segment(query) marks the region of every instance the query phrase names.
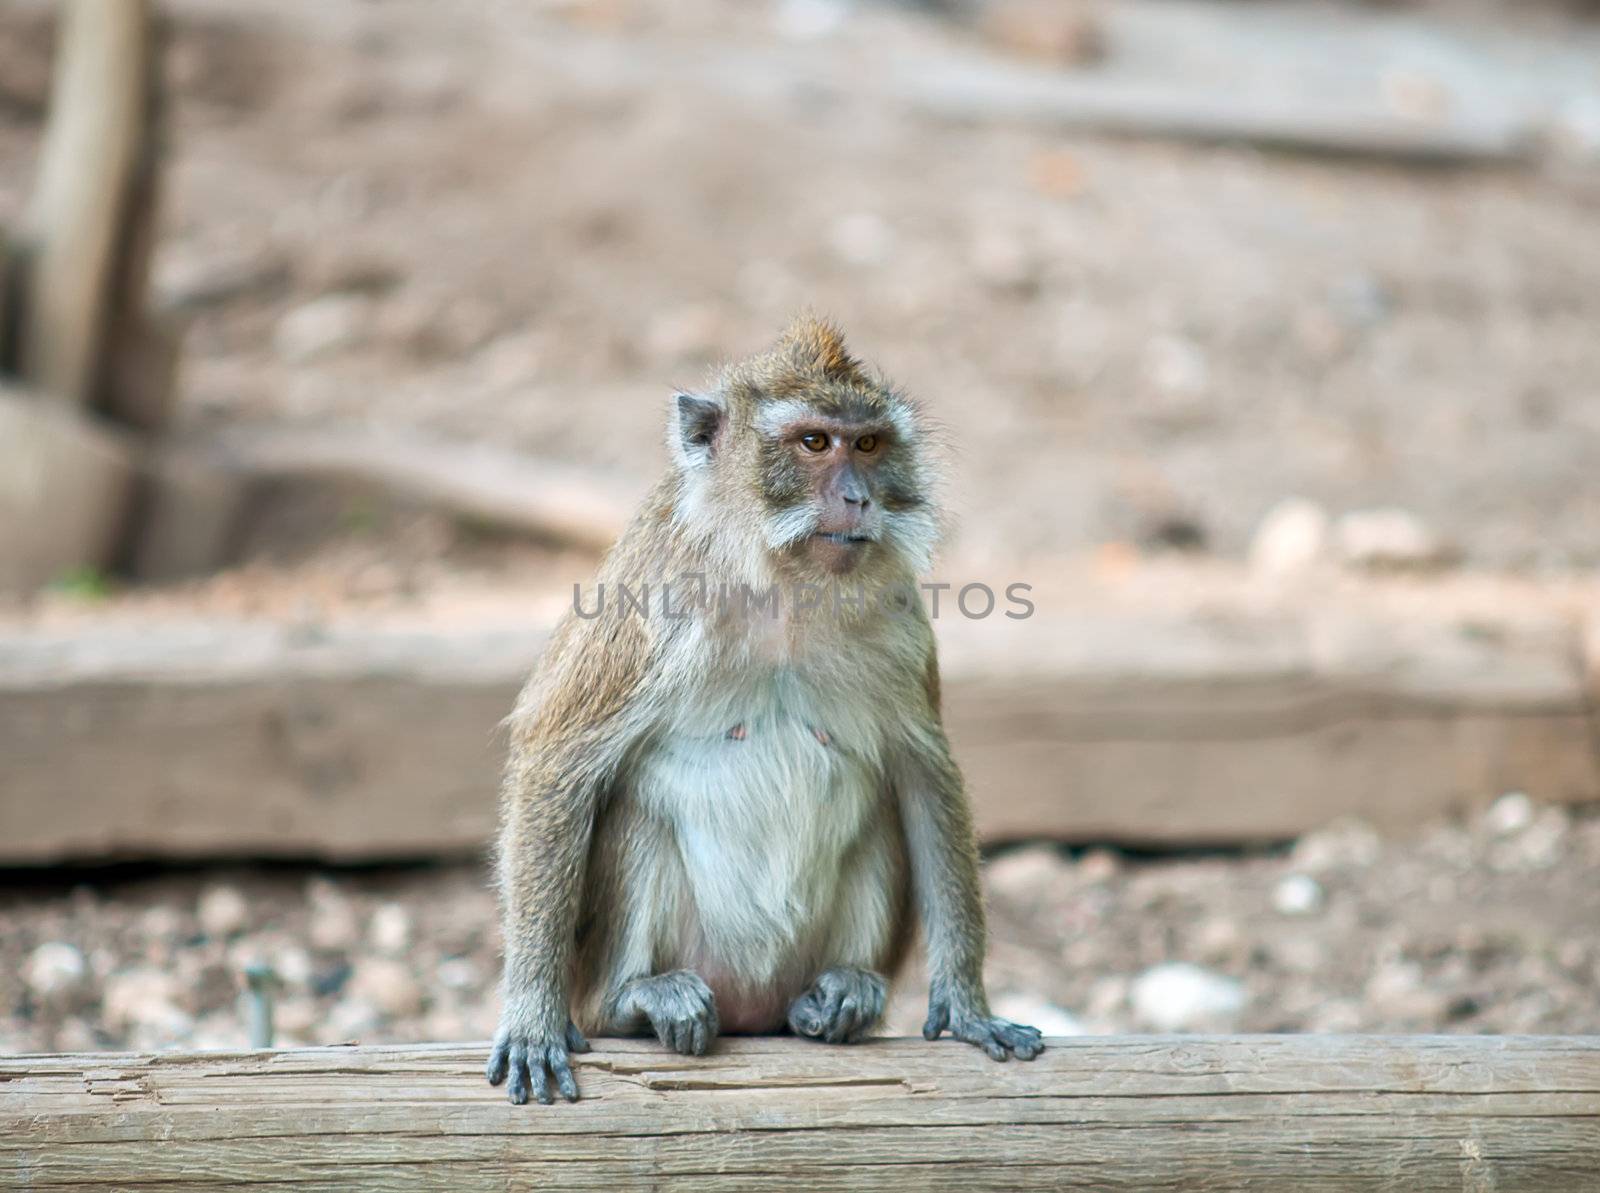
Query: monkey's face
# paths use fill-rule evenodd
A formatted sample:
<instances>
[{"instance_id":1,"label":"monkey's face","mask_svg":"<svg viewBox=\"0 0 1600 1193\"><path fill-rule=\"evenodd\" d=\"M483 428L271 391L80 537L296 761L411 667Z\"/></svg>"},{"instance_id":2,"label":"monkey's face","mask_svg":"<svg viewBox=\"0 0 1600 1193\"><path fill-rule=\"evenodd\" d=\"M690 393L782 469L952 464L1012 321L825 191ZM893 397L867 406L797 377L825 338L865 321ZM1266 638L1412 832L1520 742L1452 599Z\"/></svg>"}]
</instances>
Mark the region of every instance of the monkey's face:
<instances>
[{"instance_id":1,"label":"monkey's face","mask_svg":"<svg viewBox=\"0 0 1600 1193\"><path fill-rule=\"evenodd\" d=\"M884 537L885 462L893 450L893 429L879 419L830 417L817 408L794 411L794 418L765 420L761 432L763 486L761 496L780 548L798 554L815 569L832 577L852 573L868 559Z\"/></svg>"}]
</instances>

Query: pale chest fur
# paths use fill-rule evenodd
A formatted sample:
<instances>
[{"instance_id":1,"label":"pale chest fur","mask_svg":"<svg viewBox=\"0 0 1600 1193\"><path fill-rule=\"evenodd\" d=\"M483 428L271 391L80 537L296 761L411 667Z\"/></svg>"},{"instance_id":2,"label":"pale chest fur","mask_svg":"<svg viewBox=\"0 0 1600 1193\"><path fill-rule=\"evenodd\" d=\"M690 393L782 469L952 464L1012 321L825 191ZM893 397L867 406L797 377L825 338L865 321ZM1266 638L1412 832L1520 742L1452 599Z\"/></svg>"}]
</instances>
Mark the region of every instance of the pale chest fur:
<instances>
[{"instance_id":1,"label":"pale chest fur","mask_svg":"<svg viewBox=\"0 0 1600 1193\"><path fill-rule=\"evenodd\" d=\"M881 763L894 728L881 692L887 678L866 664L851 676L815 673L801 659L772 659L757 651L703 671L682 673L681 700L634 767L634 795L652 815L669 825L677 842L695 926L682 963L721 964L757 982L797 963L832 915L850 856L888 797Z\"/></svg>"}]
</instances>

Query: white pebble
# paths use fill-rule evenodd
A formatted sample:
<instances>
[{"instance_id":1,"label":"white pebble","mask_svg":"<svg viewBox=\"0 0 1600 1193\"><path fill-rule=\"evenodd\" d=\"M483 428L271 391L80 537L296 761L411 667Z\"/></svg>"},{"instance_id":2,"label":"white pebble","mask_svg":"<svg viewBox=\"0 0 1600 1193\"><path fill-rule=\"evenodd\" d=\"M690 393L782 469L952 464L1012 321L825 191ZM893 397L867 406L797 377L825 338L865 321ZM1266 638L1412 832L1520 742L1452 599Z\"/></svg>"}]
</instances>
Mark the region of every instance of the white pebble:
<instances>
[{"instance_id":1,"label":"white pebble","mask_svg":"<svg viewBox=\"0 0 1600 1193\"><path fill-rule=\"evenodd\" d=\"M228 937L244 930L249 924L249 905L241 892L233 886L218 884L210 887L200 895L197 905L197 916L202 928L208 936L220 939Z\"/></svg>"},{"instance_id":2,"label":"white pebble","mask_svg":"<svg viewBox=\"0 0 1600 1193\"><path fill-rule=\"evenodd\" d=\"M1180 1032L1229 1027L1246 1004L1246 994L1240 982L1189 963L1171 962L1154 966L1138 976L1132 985L1131 1000L1134 1013L1138 1021L1159 1032Z\"/></svg>"},{"instance_id":3,"label":"white pebble","mask_svg":"<svg viewBox=\"0 0 1600 1193\"><path fill-rule=\"evenodd\" d=\"M1533 801L1523 792L1509 792L1494 801L1485 814L1484 821L1486 828L1496 836L1509 836L1524 830L1533 822L1535 811Z\"/></svg>"},{"instance_id":4,"label":"white pebble","mask_svg":"<svg viewBox=\"0 0 1600 1193\"><path fill-rule=\"evenodd\" d=\"M1380 508L1348 512L1339 519L1334 530L1342 557L1352 565L1371 568L1418 568L1438 566L1447 562L1453 553L1446 543L1416 515L1400 508Z\"/></svg>"},{"instance_id":5,"label":"white pebble","mask_svg":"<svg viewBox=\"0 0 1600 1193\"><path fill-rule=\"evenodd\" d=\"M380 905L373 913L369 929L369 938L373 946L382 953L394 955L403 953L410 942L412 933L412 922L410 914L404 906L398 903L392 902Z\"/></svg>"},{"instance_id":6,"label":"white pebble","mask_svg":"<svg viewBox=\"0 0 1600 1193\"><path fill-rule=\"evenodd\" d=\"M1267 576L1283 576L1302 571L1316 563L1326 555L1330 525L1329 515L1320 505L1302 498L1290 498L1276 504L1262 520L1251 542L1249 553L1250 566L1257 573Z\"/></svg>"},{"instance_id":7,"label":"white pebble","mask_svg":"<svg viewBox=\"0 0 1600 1193\"><path fill-rule=\"evenodd\" d=\"M348 987L350 1001L366 1005L389 1017L403 1018L418 1014L423 1008L425 997L422 989L407 967L397 961L381 958L370 958L358 963Z\"/></svg>"},{"instance_id":8,"label":"white pebble","mask_svg":"<svg viewBox=\"0 0 1600 1193\"><path fill-rule=\"evenodd\" d=\"M281 317L274 332L273 345L279 357L292 363L302 363L357 343L365 336L370 320L371 301L361 296L335 293L324 296L291 310Z\"/></svg>"},{"instance_id":9,"label":"white pebble","mask_svg":"<svg viewBox=\"0 0 1600 1193\"><path fill-rule=\"evenodd\" d=\"M1304 874L1293 874L1284 877L1274 887L1271 897L1272 906L1280 914L1286 916L1309 916L1321 910L1325 902L1324 888L1314 879Z\"/></svg>"},{"instance_id":10,"label":"white pebble","mask_svg":"<svg viewBox=\"0 0 1600 1193\"><path fill-rule=\"evenodd\" d=\"M83 953L75 946L65 942L53 941L40 944L31 953L25 965L25 979L30 990L38 997L47 998L70 991L81 985L87 975L88 965Z\"/></svg>"}]
</instances>

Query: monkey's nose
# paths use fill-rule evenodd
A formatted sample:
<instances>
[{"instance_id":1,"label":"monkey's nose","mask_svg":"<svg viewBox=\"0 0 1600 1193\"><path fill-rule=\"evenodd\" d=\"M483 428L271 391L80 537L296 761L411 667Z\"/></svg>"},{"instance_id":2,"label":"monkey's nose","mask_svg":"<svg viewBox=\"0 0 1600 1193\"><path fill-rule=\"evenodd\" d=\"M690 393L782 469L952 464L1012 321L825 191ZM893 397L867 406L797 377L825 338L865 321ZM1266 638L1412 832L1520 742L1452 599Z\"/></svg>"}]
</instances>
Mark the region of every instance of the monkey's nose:
<instances>
[{"instance_id":1,"label":"monkey's nose","mask_svg":"<svg viewBox=\"0 0 1600 1193\"><path fill-rule=\"evenodd\" d=\"M858 506L864 510L870 503L870 497L864 492L857 493L847 492L843 496L844 502L848 505Z\"/></svg>"}]
</instances>

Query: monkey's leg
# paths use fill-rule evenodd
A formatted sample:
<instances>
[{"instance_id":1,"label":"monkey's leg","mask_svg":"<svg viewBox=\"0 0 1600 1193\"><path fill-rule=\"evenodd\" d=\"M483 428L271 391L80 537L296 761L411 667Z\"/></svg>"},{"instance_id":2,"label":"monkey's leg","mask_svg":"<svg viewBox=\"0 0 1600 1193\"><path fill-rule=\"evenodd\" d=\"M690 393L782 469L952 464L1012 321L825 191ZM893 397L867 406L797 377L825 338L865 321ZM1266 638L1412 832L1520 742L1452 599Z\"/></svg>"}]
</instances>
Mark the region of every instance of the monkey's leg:
<instances>
[{"instance_id":1,"label":"monkey's leg","mask_svg":"<svg viewBox=\"0 0 1600 1193\"><path fill-rule=\"evenodd\" d=\"M836 1044L858 1042L882 1019L887 995L887 982L882 976L868 970L849 967L836 967L824 971L804 994L791 1003L788 1013L789 1027L798 1035Z\"/></svg>"},{"instance_id":2,"label":"monkey's leg","mask_svg":"<svg viewBox=\"0 0 1600 1193\"><path fill-rule=\"evenodd\" d=\"M894 810L885 804L842 867L841 882L822 958L827 967L791 1005L786 1019L794 1034L833 1043L855 1043L867 1035L883 1018L889 984L879 970L892 972L898 963L907 926L903 895L906 862Z\"/></svg>"},{"instance_id":3,"label":"monkey's leg","mask_svg":"<svg viewBox=\"0 0 1600 1193\"><path fill-rule=\"evenodd\" d=\"M628 981L606 1003L607 1034L636 1034L647 1020L663 1044L685 1055L704 1055L718 1034L719 1026L713 991L700 976L687 969Z\"/></svg>"}]
</instances>

